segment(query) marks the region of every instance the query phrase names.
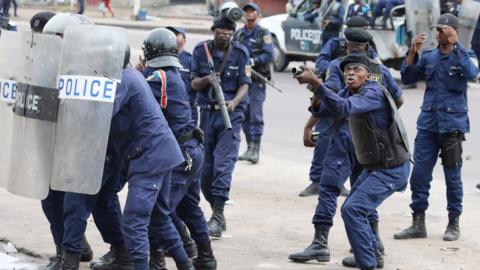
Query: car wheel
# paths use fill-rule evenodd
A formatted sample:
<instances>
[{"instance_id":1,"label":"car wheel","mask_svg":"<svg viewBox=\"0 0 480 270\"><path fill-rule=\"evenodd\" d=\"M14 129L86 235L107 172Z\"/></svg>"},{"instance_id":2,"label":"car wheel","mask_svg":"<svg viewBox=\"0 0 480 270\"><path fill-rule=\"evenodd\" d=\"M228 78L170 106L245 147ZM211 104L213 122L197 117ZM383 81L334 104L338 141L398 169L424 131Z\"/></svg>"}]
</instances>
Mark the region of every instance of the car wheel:
<instances>
[{"instance_id":1,"label":"car wheel","mask_svg":"<svg viewBox=\"0 0 480 270\"><path fill-rule=\"evenodd\" d=\"M279 72L281 72L285 70L289 63L289 61L284 53L281 49L277 40L276 37L273 37L274 57L273 65L274 71Z\"/></svg>"}]
</instances>

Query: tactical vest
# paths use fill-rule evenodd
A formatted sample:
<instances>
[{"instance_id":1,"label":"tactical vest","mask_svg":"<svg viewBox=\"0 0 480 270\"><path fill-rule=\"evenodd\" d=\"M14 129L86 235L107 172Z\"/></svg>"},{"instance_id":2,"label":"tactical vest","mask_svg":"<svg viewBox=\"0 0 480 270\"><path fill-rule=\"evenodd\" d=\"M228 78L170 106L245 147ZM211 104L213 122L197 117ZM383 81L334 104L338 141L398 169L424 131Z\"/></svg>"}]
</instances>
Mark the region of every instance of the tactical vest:
<instances>
[{"instance_id":1,"label":"tactical vest","mask_svg":"<svg viewBox=\"0 0 480 270\"><path fill-rule=\"evenodd\" d=\"M352 115L349 120L349 123L352 134L352 138L357 158L361 165L368 169L385 169L400 166L410 159L409 149L407 135L402 121L394 103L393 99L388 91L382 85L382 91L389 106L391 111L393 121L388 129L379 129L372 121L367 113L356 115Z\"/></svg>"},{"instance_id":2,"label":"tactical vest","mask_svg":"<svg viewBox=\"0 0 480 270\"><path fill-rule=\"evenodd\" d=\"M260 31L256 31L254 35L256 41L254 46L252 49L252 54L251 56L252 58L262 53L262 48L264 43L264 39L263 38L266 34L267 33L265 28L261 27L260 26ZM256 65L252 68L256 71L265 77L269 80L271 79L271 74L270 65L266 64L254 64ZM235 36L236 37L235 39L242 44L243 44L244 39L245 37L246 36L242 35L242 30L238 30Z\"/></svg>"}]
</instances>

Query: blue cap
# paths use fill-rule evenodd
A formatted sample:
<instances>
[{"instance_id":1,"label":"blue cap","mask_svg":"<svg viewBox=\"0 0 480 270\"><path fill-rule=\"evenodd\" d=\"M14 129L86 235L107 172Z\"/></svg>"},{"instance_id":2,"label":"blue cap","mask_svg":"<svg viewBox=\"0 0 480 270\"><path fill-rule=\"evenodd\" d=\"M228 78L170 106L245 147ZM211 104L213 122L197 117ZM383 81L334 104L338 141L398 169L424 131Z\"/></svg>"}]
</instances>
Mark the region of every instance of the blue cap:
<instances>
[{"instance_id":1,"label":"blue cap","mask_svg":"<svg viewBox=\"0 0 480 270\"><path fill-rule=\"evenodd\" d=\"M259 13L260 13L260 7L255 3L249 3L245 5L243 9L244 11L248 8L251 8L255 10Z\"/></svg>"},{"instance_id":2,"label":"blue cap","mask_svg":"<svg viewBox=\"0 0 480 270\"><path fill-rule=\"evenodd\" d=\"M178 34L181 33L185 39L186 37L186 32L184 28L173 26L169 26L167 27L166 28L175 33L176 36Z\"/></svg>"}]
</instances>

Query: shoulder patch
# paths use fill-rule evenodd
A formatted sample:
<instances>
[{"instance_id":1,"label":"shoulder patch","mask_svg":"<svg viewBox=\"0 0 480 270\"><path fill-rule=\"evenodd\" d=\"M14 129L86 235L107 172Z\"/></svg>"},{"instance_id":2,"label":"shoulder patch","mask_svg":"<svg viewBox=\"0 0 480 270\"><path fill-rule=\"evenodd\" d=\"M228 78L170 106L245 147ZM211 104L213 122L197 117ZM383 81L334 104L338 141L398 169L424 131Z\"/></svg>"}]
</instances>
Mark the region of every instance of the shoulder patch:
<instances>
[{"instance_id":1,"label":"shoulder patch","mask_svg":"<svg viewBox=\"0 0 480 270\"><path fill-rule=\"evenodd\" d=\"M159 102L162 109L166 109L167 105L168 98L167 95L167 89L166 91L167 85L167 79L166 75L164 71L160 69L154 71L152 75L147 78L148 81L151 77L151 80L158 79L161 81L161 96L159 100L157 101Z\"/></svg>"},{"instance_id":2,"label":"shoulder patch","mask_svg":"<svg viewBox=\"0 0 480 270\"><path fill-rule=\"evenodd\" d=\"M264 43L267 44L271 44L272 42L272 37L269 33L268 35L264 35L263 38Z\"/></svg>"}]
</instances>

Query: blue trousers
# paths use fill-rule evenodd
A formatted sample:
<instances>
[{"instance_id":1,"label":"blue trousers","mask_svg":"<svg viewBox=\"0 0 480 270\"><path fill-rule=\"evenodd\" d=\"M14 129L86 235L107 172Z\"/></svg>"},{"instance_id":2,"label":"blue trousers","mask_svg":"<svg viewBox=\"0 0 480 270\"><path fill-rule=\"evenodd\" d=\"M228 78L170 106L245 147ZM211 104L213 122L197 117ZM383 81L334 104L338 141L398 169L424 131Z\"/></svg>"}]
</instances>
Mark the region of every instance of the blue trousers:
<instances>
[{"instance_id":1,"label":"blue trousers","mask_svg":"<svg viewBox=\"0 0 480 270\"><path fill-rule=\"evenodd\" d=\"M51 233L53 237L54 243L58 246L62 244L64 231L64 223L63 208L65 192L57 191L50 189L48 195L45 199L41 201L41 205L45 216L50 224Z\"/></svg>"},{"instance_id":2,"label":"blue trousers","mask_svg":"<svg viewBox=\"0 0 480 270\"><path fill-rule=\"evenodd\" d=\"M146 177L139 176L128 179L128 191L126 203L124 209L121 227L125 245L128 249L130 258L133 262L136 270L140 270L145 269L145 264L148 268L148 261L150 249L149 240L149 232L148 228L150 223L151 217L156 219L164 216L165 220L161 225L166 226L168 231L175 230L170 218L169 199L170 181L171 169L157 175ZM181 241L177 234L177 239L172 239L180 245Z\"/></svg>"},{"instance_id":3,"label":"blue trousers","mask_svg":"<svg viewBox=\"0 0 480 270\"><path fill-rule=\"evenodd\" d=\"M315 144L314 153L311 164L309 176L310 180L315 183L319 183L322 176L323 170L323 163L326 153L328 145L331 132L331 128L332 120L329 118L322 118L315 127L315 131L319 132L319 136Z\"/></svg>"},{"instance_id":4,"label":"blue trousers","mask_svg":"<svg viewBox=\"0 0 480 270\"><path fill-rule=\"evenodd\" d=\"M118 189L117 178L113 177L103 183L99 193L95 195L91 195L69 192L65 193L64 208L64 232L62 245L67 253L76 254L81 253L83 249L82 238L86 229L88 217L92 214L96 225L104 241L112 245L123 245L123 239L120 226L122 215L120 206L117 195Z\"/></svg>"},{"instance_id":5,"label":"blue trousers","mask_svg":"<svg viewBox=\"0 0 480 270\"><path fill-rule=\"evenodd\" d=\"M330 136L324 161L323 162L323 173L320 182L320 191L318 197L318 202L312 222L314 224L325 226L333 226L333 219L336 212L337 204L337 200L340 194L340 189L351 174L354 166L356 166L355 150L351 139L351 135L347 133L339 133L336 131Z\"/></svg>"},{"instance_id":6,"label":"blue trousers","mask_svg":"<svg viewBox=\"0 0 480 270\"><path fill-rule=\"evenodd\" d=\"M209 241L209 236L207 224L202 211L199 205L200 199L200 175L204 157L204 150L203 145L199 144L196 140L191 140L183 147L189 154L192 159L192 168L190 172L185 172L185 165L183 164L174 169L171 176L171 183L169 205L171 211L170 216L174 223L179 223L183 220L192 233L192 237L197 241ZM161 231L166 228L170 230L170 226L162 226L163 220L159 214L155 218L152 214L150 225L150 243L151 247L156 249L160 247L172 254L175 259L175 249L178 248L175 241L170 240L176 238L177 231L173 232L173 238L170 231ZM161 212L157 211L154 208L154 212Z\"/></svg>"},{"instance_id":7,"label":"blue trousers","mask_svg":"<svg viewBox=\"0 0 480 270\"><path fill-rule=\"evenodd\" d=\"M234 112L230 113L230 118L232 125L232 130L226 130L220 110L215 111L202 108L200 126L205 134L205 157L201 179L201 187L205 198L211 205L218 204L222 204L229 199L229 193L232 179L232 175L238 155L240 142L240 131L244 118L244 109L238 106Z\"/></svg>"},{"instance_id":8,"label":"blue trousers","mask_svg":"<svg viewBox=\"0 0 480 270\"><path fill-rule=\"evenodd\" d=\"M404 0L381 0L376 3L373 15L375 16L373 17L378 17L382 16L382 10L385 9L384 13L383 14L387 16L390 16L391 9L396 6L405 4L404 3Z\"/></svg>"},{"instance_id":9,"label":"blue trousers","mask_svg":"<svg viewBox=\"0 0 480 270\"><path fill-rule=\"evenodd\" d=\"M430 183L433 179L432 174L433 169L438 159L439 153L442 145L447 138L447 134L440 134L424 130L418 130L415 141L414 154L414 164L410 180L410 186L412 193L412 201L410 206L413 211L418 213L422 213L426 211L429 205L428 201L429 195ZM459 215L462 213L463 189L461 174L461 165L454 168L443 168L446 183L447 195L447 211L452 215Z\"/></svg>"},{"instance_id":10,"label":"blue trousers","mask_svg":"<svg viewBox=\"0 0 480 270\"><path fill-rule=\"evenodd\" d=\"M399 167L388 169L372 170L364 169L362 173L356 181L349 195L343 205L341 211L349 241L354 253L355 259L358 267L362 269L367 268L375 269L377 263L375 253L377 246L376 238L369 224L368 216L374 212L382 202L395 192L403 191L406 188L410 165L408 161Z\"/></svg>"},{"instance_id":11,"label":"blue trousers","mask_svg":"<svg viewBox=\"0 0 480 270\"><path fill-rule=\"evenodd\" d=\"M245 119L243 123L243 130L245 134L247 141L260 141L263 134L264 125L263 114L263 107L266 96L266 85L260 81L254 80L251 85L249 91L249 103L245 111Z\"/></svg>"}]
</instances>

